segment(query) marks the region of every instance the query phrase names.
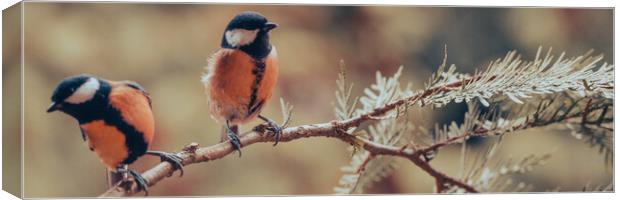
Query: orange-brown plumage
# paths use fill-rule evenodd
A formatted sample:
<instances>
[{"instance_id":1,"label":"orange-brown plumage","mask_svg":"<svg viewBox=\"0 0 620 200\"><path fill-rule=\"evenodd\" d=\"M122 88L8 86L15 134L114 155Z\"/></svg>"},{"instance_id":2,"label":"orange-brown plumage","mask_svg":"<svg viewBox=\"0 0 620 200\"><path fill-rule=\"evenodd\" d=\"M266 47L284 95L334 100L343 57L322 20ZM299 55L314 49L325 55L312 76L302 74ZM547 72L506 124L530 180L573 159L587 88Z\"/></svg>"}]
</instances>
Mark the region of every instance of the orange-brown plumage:
<instances>
[{"instance_id":1,"label":"orange-brown plumage","mask_svg":"<svg viewBox=\"0 0 620 200\"><path fill-rule=\"evenodd\" d=\"M272 120L260 114L262 109L270 98L277 82L278 71L277 53L275 47L269 42L269 32L279 25L269 21L261 13L247 11L237 14L227 25L222 36L221 47L208 61L207 72L202 78L209 105L210 115L223 126L222 133L222 141L227 137L235 149L239 150L241 156L241 145L238 135L238 126L258 117L267 122L274 133L277 145L282 128Z\"/></svg>"},{"instance_id":2,"label":"orange-brown plumage","mask_svg":"<svg viewBox=\"0 0 620 200\"><path fill-rule=\"evenodd\" d=\"M242 124L254 119L260 112L262 107L257 109L253 113L249 113L250 109L249 103L251 98L252 88L257 78L253 72L256 68L256 64L250 56L242 51L234 49L221 49L213 55L209 61L208 72L205 79L205 90L207 94L210 107L210 112L212 117L222 123L228 120L231 125ZM264 72L257 88L255 104L261 103L263 105L268 101L272 94L276 84L279 71L277 59L277 53L274 46L271 52L264 60L265 66Z\"/></svg>"},{"instance_id":3,"label":"orange-brown plumage","mask_svg":"<svg viewBox=\"0 0 620 200\"><path fill-rule=\"evenodd\" d=\"M266 67L259 89L258 87L257 98L262 101L266 101L270 99L272 95L276 85L279 73L278 61L277 56L277 52L274 46L270 55L266 58L265 63Z\"/></svg>"},{"instance_id":4,"label":"orange-brown plumage","mask_svg":"<svg viewBox=\"0 0 620 200\"><path fill-rule=\"evenodd\" d=\"M154 137L154 118L152 113L148 96L145 95L143 91L129 85L128 82L106 81L111 87L108 97L109 104L112 108L120 113L122 120L134 129L141 138L137 138L148 145ZM112 124L103 120L94 120L80 125L90 149L94 151L100 160L110 169L114 169L129 157L129 149L126 145L126 140L127 133L123 133L117 126L117 124ZM142 152L134 152L142 155L146 150L145 148Z\"/></svg>"},{"instance_id":5,"label":"orange-brown plumage","mask_svg":"<svg viewBox=\"0 0 620 200\"><path fill-rule=\"evenodd\" d=\"M90 149L92 149L104 165L110 169L114 169L121 164L122 161L125 160L128 155L128 150L125 144L125 136L114 126L108 125L102 120L97 120L84 124L80 125L80 127L86 136L87 140L86 141Z\"/></svg>"},{"instance_id":6,"label":"orange-brown plumage","mask_svg":"<svg viewBox=\"0 0 620 200\"><path fill-rule=\"evenodd\" d=\"M128 82L122 81L124 82L111 82L112 89L109 95L109 99L110 105L120 111L122 117L127 123L132 125L137 131L141 133L146 143L150 144L153 138L155 130L154 116L152 112L150 100L143 90L138 89L129 85Z\"/></svg>"},{"instance_id":7,"label":"orange-brown plumage","mask_svg":"<svg viewBox=\"0 0 620 200\"><path fill-rule=\"evenodd\" d=\"M139 189L146 191L147 185L146 181L136 172L127 168L132 163L144 154L159 156L164 161L170 162L176 169L181 169L182 175L182 159L174 154L158 151L148 151L148 145L153 139L155 127L153 114L151 108L151 100L148 94L139 84L129 81L111 81L85 74L66 78L60 82L51 96L52 103L46 112L61 111L77 119L83 138L90 148L110 171L108 178L110 187L119 181L124 180L130 175L134 177Z\"/></svg>"}]
</instances>

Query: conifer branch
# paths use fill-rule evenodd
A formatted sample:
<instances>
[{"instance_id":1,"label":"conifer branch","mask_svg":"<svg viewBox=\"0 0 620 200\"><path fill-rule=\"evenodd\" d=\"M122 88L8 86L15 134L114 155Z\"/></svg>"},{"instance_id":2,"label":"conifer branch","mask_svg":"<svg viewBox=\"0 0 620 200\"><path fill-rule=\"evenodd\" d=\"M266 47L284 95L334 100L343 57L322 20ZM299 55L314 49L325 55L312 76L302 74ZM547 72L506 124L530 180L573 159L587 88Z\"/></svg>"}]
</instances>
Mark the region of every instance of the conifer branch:
<instances>
[{"instance_id":1,"label":"conifer branch","mask_svg":"<svg viewBox=\"0 0 620 200\"><path fill-rule=\"evenodd\" d=\"M449 184L464 188L467 192L477 192L478 190L463 182L449 176L433 168L429 163L425 161L422 155L430 151L434 151L441 147L451 144L470 136L486 136L500 134L509 129L491 129L481 128L469 133L450 138L427 147L415 149L411 147L405 148L380 144L348 134L346 130L358 126L363 122L371 120L370 116L379 116L407 102L411 102L423 97L431 92L425 91L404 99L398 100L383 107L378 108L373 111L351 119L342 121L334 121L327 123L304 125L286 128L280 138L280 142L285 142L310 137L328 137L335 138L352 145L357 145L375 155L399 156L408 159L427 173L435 178L439 185ZM235 152L230 143L225 142L206 147L198 147L196 143L186 146L183 151L176 154L182 158L184 166L204 162L214 161ZM142 174L149 186L153 186L158 182L169 176L173 173L173 168L169 163L163 162L148 170ZM267 133L255 131L250 131L239 137L243 148L256 143L274 142L275 140ZM133 186L129 189L118 186L110 189L99 197L127 196L140 192L137 187ZM519 130L547 125L552 123L536 123L530 122L514 128L513 130ZM582 117L583 112L578 112L567 116L563 119L558 119L554 122ZM604 106L590 107L589 113L596 109L603 109ZM456 85L460 83L453 83L450 85ZM437 90L435 87L430 90Z\"/></svg>"},{"instance_id":2,"label":"conifer branch","mask_svg":"<svg viewBox=\"0 0 620 200\"><path fill-rule=\"evenodd\" d=\"M327 123L304 125L286 128L281 135L280 142L286 142L298 139L310 137L332 137L355 146L360 146L364 149L379 155L384 155L399 156L407 158L431 175L443 181L461 186L467 187L465 183L460 183L456 180L447 176L433 168L419 157L420 153L415 153L410 147L401 151L401 147L383 145L363 139L347 133L347 130L358 126L365 121L375 120L371 117L379 117L394 109L408 102L414 102L433 93L429 91L446 90L452 86L463 84L458 82L447 85L420 92L410 97L400 99L381 107L376 108L372 111L346 120L334 121ZM206 147L200 147L195 143L189 145L182 151L175 154L183 159L183 165L185 166L197 163L212 161L222 158L235 151L229 142L224 142ZM168 162L162 162L141 174L147 182L149 187L154 185L163 179L170 176L173 172L173 168ZM254 130L243 134L239 138L243 148L255 143L275 142L275 140L268 134ZM133 195L141 191L133 184L130 188L125 188L118 186L111 188L99 197L113 197ZM469 187L468 191L475 192L475 189Z\"/></svg>"},{"instance_id":3,"label":"conifer branch","mask_svg":"<svg viewBox=\"0 0 620 200\"><path fill-rule=\"evenodd\" d=\"M364 91L368 95L358 99L363 108L355 110L356 99L353 106L349 105L352 86L345 83L343 74L338 84L336 111L337 120L325 123L302 125L285 128L279 142L285 142L310 137L328 137L338 139L364 151L367 155L355 172L363 172L365 167L381 157L392 156L405 158L435 179L437 192L443 192L450 188L458 187L468 192L479 192L478 188L466 181L457 179L441 172L431 165L428 155L445 146L467 140L470 136L491 136L559 123L567 123L573 120L579 120L580 126L595 125L599 126L614 119L606 111L614 105L607 101L613 98L613 65L603 64L600 68L596 68L595 63L601 60L601 56L591 58L586 55L566 60L562 56L552 65L549 52L545 58L539 60L540 50L534 62L523 62L513 53L509 53L505 59L493 62L486 71L472 75L456 74L453 66L446 71L441 70L433 76L424 90L414 93L408 87L401 89L398 83L401 69L392 78L386 78L377 73L377 83ZM398 143L402 138L408 123L398 124L402 113L406 114L407 108L414 105L422 106L429 105L440 107L452 101L459 102L477 99L487 107L494 98L504 96L518 104L524 104L523 99L530 98L534 95L543 95L563 92L590 99L596 97L597 101L589 100L587 106L580 106L578 99L572 104L551 108L552 103L543 104L542 100L535 112L524 117L512 120L499 119L494 121L483 121L474 119L455 131L451 128L441 134L443 139L421 147L415 144L402 146ZM226 142L204 147L192 143L176 154L183 159L183 166L216 160L225 157L235 151L230 143ZM274 142L275 138L267 132L264 125L260 125L252 131L242 134L239 138L243 148L256 143ZM172 175L174 169L168 162L162 162L142 174L149 187ZM115 186L99 197L123 196L132 195L141 191L132 183L129 187ZM365 122L377 122L368 134L356 129ZM284 106L289 114L284 117L288 123L291 107ZM536 88L536 81L545 83Z\"/></svg>"}]
</instances>

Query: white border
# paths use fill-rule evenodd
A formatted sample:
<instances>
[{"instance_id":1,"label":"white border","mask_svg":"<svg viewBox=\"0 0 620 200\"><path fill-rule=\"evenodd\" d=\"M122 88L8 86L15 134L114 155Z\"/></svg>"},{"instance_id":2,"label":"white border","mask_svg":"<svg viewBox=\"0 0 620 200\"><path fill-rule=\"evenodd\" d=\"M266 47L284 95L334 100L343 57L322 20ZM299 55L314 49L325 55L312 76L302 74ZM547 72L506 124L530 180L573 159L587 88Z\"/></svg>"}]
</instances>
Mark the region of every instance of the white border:
<instances>
[{"instance_id":1,"label":"white border","mask_svg":"<svg viewBox=\"0 0 620 200\"><path fill-rule=\"evenodd\" d=\"M503 7L507 6L518 7L588 7L592 8L611 7L616 7L617 2L609 0L590 0L586 1L574 0L548 0L544 1L536 0L498 1L471 0L467 1L457 0L411 0L407 1L401 0L364 0L354 1L348 0L336 2L332 0L273 0L269 1L253 0L209 1L183 0L126 0L123 2L148 3L207 3L211 2L220 3L249 3L272 4L321 4L340 5L344 4L367 5L411 5L434 6L457 6L480 7ZM568 200L595 199L608 199L619 196L615 193L563 193L561 194L505 194L500 196L494 195L416 195L409 196L407 195L371 196L326 196L320 197L320 199L376 199L380 198L393 199L408 199L412 198L421 199L482 199L480 200L490 199L494 200L498 198L505 199L564 199ZM618 26L618 17L614 12L614 58L617 58L618 53L615 48L619 42L615 39L617 34L616 29ZM0 6L3 10L20 1L18 0L1 0ZM301 196L299 197L281 197L278 199L316 199L320 196ZM0 199L15 199L15 197L1 190L0 195ZM223 199L264 199L272 197L255 197L251 198L243 197L236 197L232 198L220 198ZM616 178L619 172L617 167L615 167L614 175ZM81 2L101 2L103 1L83 0ZM614 115L617 116L619 112L618 109L614 109ZM618 155L616 152L614 162L618 160ZM64 2L78 2L74 0L68 0ZM22 68L22 88L23 84L23 66ZM618 71L615 71L615 76L618 77ZM2 84L0 81L0 97ZM164 198L167 199L182 199L180 198ZM615 147L619 142L615 140ZM22 123L24 122L22 112ZM22 92L22 102L24 96ZM2 110L0 107L0 114Z\"/></svg>"},{"instance_id":2,"label":"white border","mask_svg":"<svg viewBox=\"0 0 620 200\"><path fill-rule=\"evenodd\" d=\"M21 164L21 171L20 169L21 177L21 183L20 194L22 198L24 197L25 183L24 184L25 178L25 147L25 131L24 133L25 123L25 92L25 59L25 29L24 25L25 19L25 3L21 2L21 23L20 28L21 28L20 32L21 42L20 40L21 48L21 81L20 90L21 100L20 111L21 115L20 126L21 133L20 135L21 139L20 144L21 142L21 160L20 158Z\"/></svg>"},{"instance_id":3,"label":"white border","mask_svg":"<svg viewBox=\"0 0 620 200\"><path fill-rule=\"evenodd\" d=\"M121 2L150 3L198 3L249 4L313 4L336 5L409 5L434 6L461 6L478 7L482 6L487 7L504 7L508 6L525 7L590 7L598 8L603 7L615 7L615 2L611 0L589 0L585 1L581 0L510 0L501 1L479 0L470 0L466 1L458 0L376 0L359 0L355 1L349 0L336 1L332 0L271 0L267 1L263 0L231 0L227 1L217 0L213 1L199 0L124 0ZM117 1L93 0L25 0L25 2L119 2ZM3 0L0 4L2 9L6 8L20 1L18 0Z\"/></svg>"}]
</instances>

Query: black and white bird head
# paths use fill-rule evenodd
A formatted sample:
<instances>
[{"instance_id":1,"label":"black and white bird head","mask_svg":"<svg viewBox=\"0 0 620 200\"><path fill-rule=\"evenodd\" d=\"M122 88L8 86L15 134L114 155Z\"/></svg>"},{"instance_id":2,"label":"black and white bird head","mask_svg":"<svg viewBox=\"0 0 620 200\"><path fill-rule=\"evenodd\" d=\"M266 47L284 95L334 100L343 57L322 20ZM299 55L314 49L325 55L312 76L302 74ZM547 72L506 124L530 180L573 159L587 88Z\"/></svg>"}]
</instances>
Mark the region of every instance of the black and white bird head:
<instances>
[{"instance_id":1,"label":"black and white bird head","mask_svg":"<svg viewBox=\"0 0 620 200\"><path fill-rule=\"evenodd\" d=\"M92 112L91 108L101 106L97 104L105 104L105 90L109 89L107 85L96 77L85 74L72 76L62 80L55 89L51 97L52 102L46 112L61 111L78 118L83 113L88 112Z\"/></svg>"},{"instance_id":2,"label":"black and white bird head","mask_svg":"<svg viewBox=\"0 0 620 200\"><path fill-rule=\"evenodd\" d=\"M251 11L246 11L238 14L229 22L223 34L221 46L222 48L239 49L245 52L256 59L261 59L268 55L271 49L271 45L269 42L269 32L278 26L276 23L270 22L260 13Z\"/></svg>"}]
</instances>

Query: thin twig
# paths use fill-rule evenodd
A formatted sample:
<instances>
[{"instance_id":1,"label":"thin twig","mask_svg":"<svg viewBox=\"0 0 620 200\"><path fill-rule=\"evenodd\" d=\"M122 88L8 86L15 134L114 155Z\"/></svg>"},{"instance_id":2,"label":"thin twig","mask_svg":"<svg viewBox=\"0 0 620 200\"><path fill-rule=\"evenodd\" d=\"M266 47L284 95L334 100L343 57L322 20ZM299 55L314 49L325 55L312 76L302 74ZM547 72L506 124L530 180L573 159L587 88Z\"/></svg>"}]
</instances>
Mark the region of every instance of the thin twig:
<instances>
[{"instance_id":1,"label":"thin twig","mask_svg":"<svg viewBox=\"0 0 620 200\"><path fill-rule=\"evenodd\" d=\"M412 149L406 149L401 151L400 147L392 147L357 138L355 136L347 134L346 130L358 126L362 123L369 120L373 120L377 117L382 116L399 106L403 105L406 103L414 104L419 100L440 91L448 91L480 77L476 77L440 86L433 87L415 94L409 97L398 100L375 109L372 111L350 119L341 121L334 121L327 123L306 125L291 127L284 129L279 142L285 142L301 138L321 136L328 137L335 137L354 146L357 141L363 141L363 147L370 152L376 155L390 155L408 157L416 156ZM185 150L176 154L183 159L184 166L196 163L211 161L224 157L234 151L230 143L224 142L207 147L195 148L190 152ZM148 186L152 186L173 172L173 168L168 162L163 162L144 172L141 176L148 182ZM239 138L241 143L244 148L254 143L261 142L270 142L275 140L265 134L253 131L244 134ZM141 191L135 185L126 190L119 187L113 187L104 193L99 197L127 196ZM409 158L414 162L430 174L436 176L445 176L435 170L423 161L418 158Z\"/></svg>"},{"instance_id":2,"label":"thin twig","mask_svg":"<svg viewBox=\"0 0 620 200\"><path fill-rule=\"evenodd\" d=\"M392 110L404 104L413 104L437 92L443 92L451 90L475 80L480 77L474 77L441 86L433 87L415 94L409 97L398 100L351 119L326 123L295 126L284 129L279 142L285 142L308 137L332 137L355 146L360 146L374 156L383 155L403 157L409 160L428 174L435 178L437 187L441 186L440 193L447 184L460 187L469 192L479 192L474 187L462 181L451 177L437 170L421 157L426 153L447 145L458 142L470 136L484 136L496 134L498 130L480 128L462 135L453 137L424 148L412 146L399 147L384 145L348 134L346 131L352 128L357 127L364 122L383 116ZM191 148L187 147L176 155L182 158L183 166L220 159L235 151L230 143L224 142L210 146L199 148L197 144L191 144ZM152 186L174 172L173 168L168 162L162 162L141 174L147 182L148 186ZM255 143L273 142L276 140L268 134L256 131L250 131L238 137L243 148ZM99 197L128 196L140 192L134 183L128 190L118 187L111 188ZM570 115L564 115L565 118L559 118L546 123L527 122L518 127L514 127L511 131L546 125L567 119L580 116L583 112L578 112ZM593 110L598 108L590 108L588 112ZM499 131L507 132L505 128Z\"/></svg>"},{"instance_id":3,"label":"thin twig","mask_svg":"<svg viewBox=\"0 0 620 200\"><path fill-rule=\"evenodd\" d=\"M370 153L364 160L356 170L355 174L360 174L361 172L365 170L366 165L375 157L374 154Z\"/></svg>"}]
</instances>

